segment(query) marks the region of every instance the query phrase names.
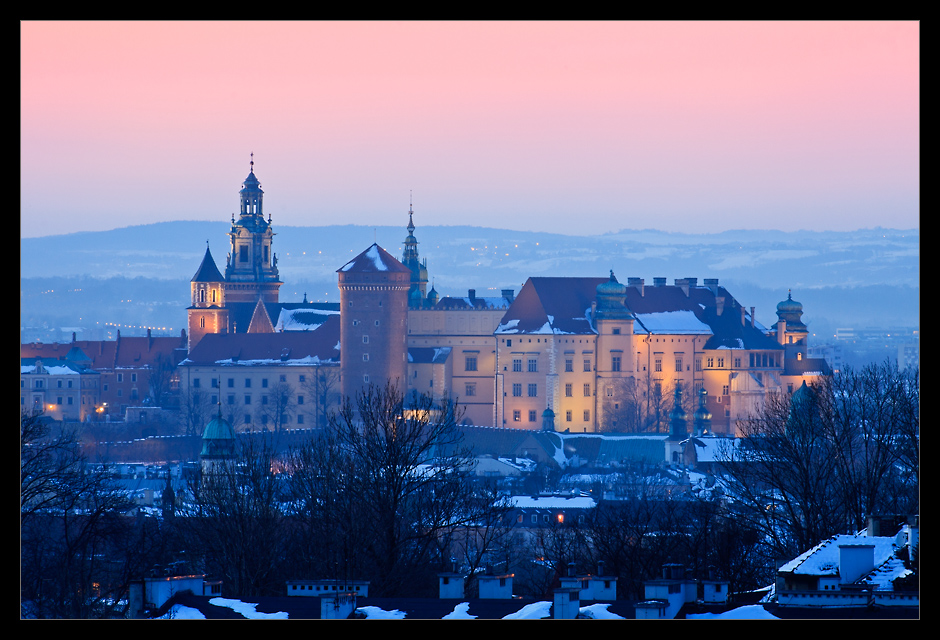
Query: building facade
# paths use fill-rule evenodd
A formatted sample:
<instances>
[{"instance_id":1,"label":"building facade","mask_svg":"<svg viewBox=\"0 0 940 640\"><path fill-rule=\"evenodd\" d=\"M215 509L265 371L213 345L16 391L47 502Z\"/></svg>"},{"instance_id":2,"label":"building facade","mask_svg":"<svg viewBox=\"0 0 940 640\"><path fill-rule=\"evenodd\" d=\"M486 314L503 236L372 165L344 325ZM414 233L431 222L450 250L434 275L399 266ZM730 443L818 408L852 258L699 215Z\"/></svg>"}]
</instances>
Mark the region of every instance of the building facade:
<instances>
[{"instance_id":1,"label":"building facade","mask_svg":"<svg viewBox=\"0 0 940 640\"><path fill-rule=\"evenodd\" d=\"M768 329L756 321L754 308L741 305L716 279L681 278L668 285L665 278L654 278L651 285L634 276L621 283L611 271L608 277L530 277L518 293L508 289L499 296L440 297L429 284L427 261L420 256L411 206L401 261L375 243L336 271L341 303L317 309L319 320L303 327L316 333L330 314L339 315L341 396L351 397L374 384L381 386L390 381L404 391L427 392L456 399L463 408L463 422L473 425L576 432L631 432L671 434L670 414L678 397L692 432L692 414L708 414L708 435L736 435L736 423L758 412L768 394L791 392L803 383L831 373L821 360L808 357L807 330L801 319L802 307L790 297L777 307L778 322ZM208 249L191 284L190 336L203 336L209 333L288 333L293 310L277 300L278 281L270 220L263 220L260 184L251 171L240 194L241 216L230 232L231 248L224 275L216 267Z\"/></svg>"}]
</instances>

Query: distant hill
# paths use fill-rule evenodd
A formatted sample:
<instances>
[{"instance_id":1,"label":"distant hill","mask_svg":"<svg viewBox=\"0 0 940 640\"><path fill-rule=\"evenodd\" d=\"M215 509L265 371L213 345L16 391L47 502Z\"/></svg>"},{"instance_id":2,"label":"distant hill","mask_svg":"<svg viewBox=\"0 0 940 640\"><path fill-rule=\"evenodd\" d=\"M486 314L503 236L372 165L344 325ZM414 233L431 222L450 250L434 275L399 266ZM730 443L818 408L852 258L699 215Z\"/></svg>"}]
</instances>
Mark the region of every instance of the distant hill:
<instances>
[{"instance_id":1,"label":"distant hill","mask_svg":"<svg viewBox=\"0 0 940 640\"><path fill-rule=\"evenodd\" d=\"M441 295L462 295L472 287L482 294L510 287L517 291L529 276L599 276L613 271L622 282L629 277L654 278L719 278L745 306L756 306L758 320L767 324L775 321L774 308L792 288L794 297L804 304L807 319L825 319L841 326L885 326L919 323L919 231L875 228L848 232L729 231L711 234L670 233L651 230L627 230L595 236L577 236L465 226L419 226L416 231L421 259L426 259L432 283ZM29 293L49 284L42 279L86 276L83 281L116 279L114 295L138 278L163 281L152 285L155 301L178 318L173 326L182 327L188 298L188 284L203 257L207 241L219 268L224 270L228 248L228 222L179 221L21 240L21 322L29 324L23 316L63 311L62 301L43 311L49 299ZM278 227L275 220L275 250L282 279L282 300L337 300L336 271L374 241L399 256L407 233L403 225L376 227L345 225L318 227ZM137 304L147 304L147 287L137 283ZM95 315L95 301L88 299L88 311L82 312L82 323ZM169 290L179 293L165 299Z\"/></svg>"}]
</instances>

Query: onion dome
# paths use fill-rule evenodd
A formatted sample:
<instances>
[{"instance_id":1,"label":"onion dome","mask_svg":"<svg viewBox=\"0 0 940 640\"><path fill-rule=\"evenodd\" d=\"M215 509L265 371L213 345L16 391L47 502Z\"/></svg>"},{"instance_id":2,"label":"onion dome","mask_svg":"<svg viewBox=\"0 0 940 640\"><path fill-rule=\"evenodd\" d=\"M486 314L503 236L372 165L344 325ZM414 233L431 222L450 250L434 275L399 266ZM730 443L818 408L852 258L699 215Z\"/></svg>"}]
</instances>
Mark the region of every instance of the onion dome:
<instances>
[{"instance_id":1,"label":"onion dome","mask_svg":"<svg viewBox=\"0 0 940 640\"><path fill-rule=\"evenodd\" d=\"M220 458L233 456L235 452L235 434L231 423L222 417L221 412L205 426L202 438L203 447L200 456L204 458Z\"/></svg>"},{"instance_id":2,"label":"onion dome","mask_svg":"<svg viewBox=\"0 0 940 640\"><path fill-rule=\"evenodd\" d=\"M791 436L800 432L799 426L804 423L810 417L809 413L814 402L813 391L809 388L804 380L799 388L793 392L790 398L790 404L788 416L786 424L786 433Z\"/></svg>"},{"instance_id":3,"label":"onion dome","mask_svg":"<svg viewBox=\"0 0 940 640\"><path fill-rule=\"evenodd\" d=\"M555 413L550 409L552 408L548 407L542 412L542 426L543 430L548 431L554 431L555 429L554 421L555 417Z\"/></svg>"},{"instance_id":4,"label":"onion dome","mask_svg":"<svg viewBox=\"0 0 940 640\"><path fill-rule=\"evenodd\" d=\"M670 413L670 440L683 439L687 438L687 415L682 406L682 393L681 386L677 384L675 391L673 408Z\"/></svg>"},{"instance_id":5,"label":"onion dome","mask_svg":"<svg viewBox=\"0 0 940 640\"><path fill-rule=\"evenodd\" d=\"M702 435L711 431L711 423L712 415L706 407L706 401L707 391L703 386L699 391L699 404L693 415L694 435Z\"/></svg>"},{"instance_id":6,"label":"onion dome","mask_svg":"<svg viewBox=\"0 0 940 640\"><path fill-rule=\"evenodd\" d=\"M596 309L599 317L614 318L633 318L632 314L626 306L626 299L627 287L619 282L611 269L609 280L600 284L596 288L596 298L597 302Z\"/></svg>"},{"instance_id":7,"label":"onion dome","mask_svg":"<svg viewBox=\"0 0 940 640\"><path fill-rule=\"evenodd\" d=\"M792 299L792 294L788 289L788 296L787 300L781 302L777 305L776 312L779 320L787 322L788 327L801 326L802 324L801 317L803 312L803 308L802 304Z\"/></svg>"}]
</instances>

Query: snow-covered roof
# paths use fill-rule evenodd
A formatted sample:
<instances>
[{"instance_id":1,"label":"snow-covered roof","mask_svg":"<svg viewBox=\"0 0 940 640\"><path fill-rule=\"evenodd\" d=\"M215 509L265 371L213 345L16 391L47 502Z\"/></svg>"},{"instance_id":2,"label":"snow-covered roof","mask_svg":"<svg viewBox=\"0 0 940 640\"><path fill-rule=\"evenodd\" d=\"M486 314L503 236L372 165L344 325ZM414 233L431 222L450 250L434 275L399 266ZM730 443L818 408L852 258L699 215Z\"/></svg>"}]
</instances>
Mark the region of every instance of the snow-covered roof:
<instances>
[{"instance_id":1,"label":"snow-covered roof","mask_svg":"<svg viewBox=\"0 0 940 640\"><path fill-rule=\"evenodd\" d=\"M839 576L840 546L865 544L874 546L874 564L876 568L882 565L893 556L897 548L896 537L868 536L863 533L857 534L840 534L826 540L788 562L781 567L779 571L783 573L792 573L800 575L827 576Z\"/></svg>"},{"instance_id":2,"label":"snow-covered roof","mask_svg":"<svg viewBox=\"0 0 940 640\"><path fill-rule=\"evenodd\" d=\"M522 509L570 509L574 508L583 509L588 509L593 508L597 505L593 498L585 496L576 496L572 497L558 496L513 496L510 499L514 507Z\"/></svg>"},{"instance_id":3,"label":"snow-covered roof","mask_svg":"<svg viewBox=\"0 0 940 640\"><path fill-rule=\"evenodd\" d=\"M298 331L314 329L323 323L331 315L339 315L339 309L331 310L296 308L282 308L275 325L275 330L279 332L288 331Z\"/></svg>"},{"instance_id":4,"label":"snow-covered roof","mask_svg":"<svg viewBox=\"0 0 940 640\"><path fill-rule=\"evenodd\" d=\"M411 272L408 268L377 244L373 244L367 249L338 270L340 272Z\"/></svg>"},{"instance_id":5,"label":"snow-covered roof","mask_svg":"<svg viewBox=\"0 0 940 640\"><path fill-rule=\"evenodd\" d=\"M644 331L654 334L690 334L707 335L712 333L712 329L698 318L692 310L677 310L661 312L635 314L636 320L640 327L635 328L635 332Z\"/></svg>"}]
</instances>

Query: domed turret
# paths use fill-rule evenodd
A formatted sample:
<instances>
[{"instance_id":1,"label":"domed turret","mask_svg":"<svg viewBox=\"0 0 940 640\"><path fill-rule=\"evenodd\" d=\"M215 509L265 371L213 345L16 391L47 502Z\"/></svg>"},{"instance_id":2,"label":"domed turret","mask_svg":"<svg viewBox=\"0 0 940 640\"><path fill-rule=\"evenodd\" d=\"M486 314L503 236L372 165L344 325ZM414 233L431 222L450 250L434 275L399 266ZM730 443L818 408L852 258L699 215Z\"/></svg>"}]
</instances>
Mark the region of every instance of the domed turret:
<instances>
[{"instance_id":1,"label":"domed turret","mask_svg":"<svg viewBox=\"0 0 940 640\"><path fill-rule=\"evenodd\" d=\"M693 416L694 435L699 436L703 435L711 431L711 423L712 415L706 407L706 401L707 391L703 386L699 391L699 404Z\"/></svg>"},{"instance_id":2,"label":"domed turret","mask_svg":"<svg viewBox=\"0 0 940 640\"><path fill-rule=\"evenodd\" d=\"M542 427L543 431L548 431L555 432L555 414L549 406L542 412Z\"/></svg>"},{"instance_id":3,"label":"domed turret","mask_svg":"<svg viewBox=\"0 0 940 640\"><path fill-rule=\"evenodd\" d=\"M670 413L670 431L669 440L681 440L687 438L687 415L682 406L682 393L681 386L677 384L675 391L673 408Z\"/></svg>"},{"instance_id":4,"label":"domed turret","mask_svg":"<svg viewBox=\"0 0 940 640\"><path fill-rule=\"evenodd\" d=\"M205 427L202 438L202 449L199 457L205 458L217 459L231 457L235 452L235 434L232 425L219 413Z\"/></svg>"},{"instance_id":5,"label":"domed turret","mask_svg":"<svg viewBox=\"0 0 940 640\"><path fill-rule=\"evenodd\" d=\"M596 308L598 318L613 318L622 319L633 318L632 314L626 306L626 299L627 287L619 282L611 269L609 280L600 284L596 288L596 297L597 301Z\"/></svg>"},{"instance_id":6,"label":"domed turret","mask_svg":"<svg viewBox=\"0 0 940 640\"><path fill-rule=\"evenodd\" d=\"M788 329L791 329L805 326L802 322L801 317L803 312L803 308L802 304L792 299L792 292L788 291L788 298L777 305L776 312L779 320L787 323Z\"/></svg>"}]
</instances>

